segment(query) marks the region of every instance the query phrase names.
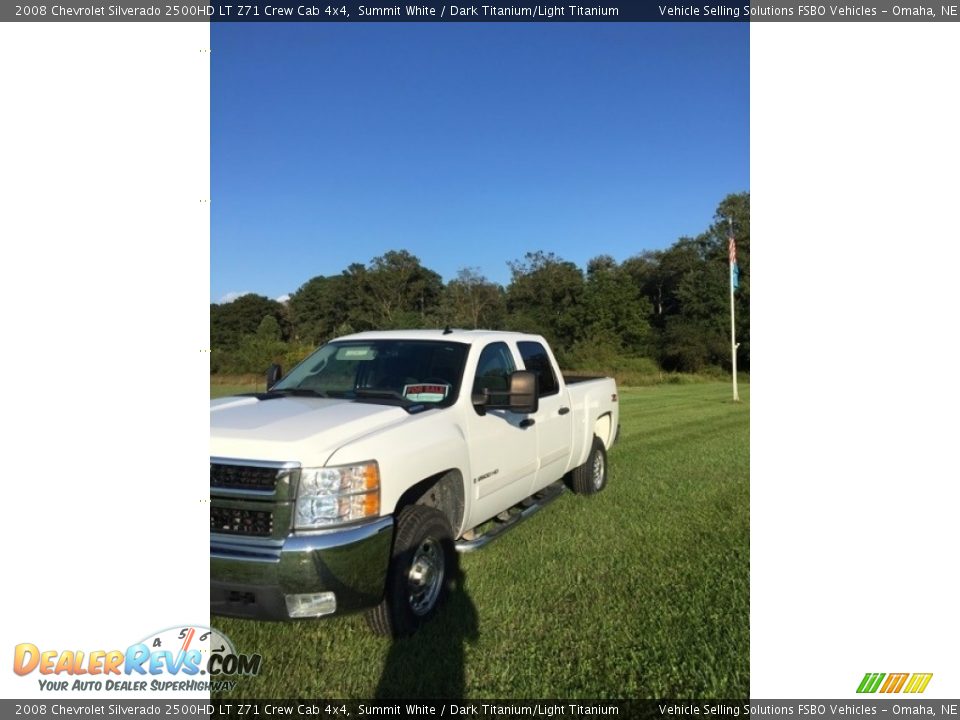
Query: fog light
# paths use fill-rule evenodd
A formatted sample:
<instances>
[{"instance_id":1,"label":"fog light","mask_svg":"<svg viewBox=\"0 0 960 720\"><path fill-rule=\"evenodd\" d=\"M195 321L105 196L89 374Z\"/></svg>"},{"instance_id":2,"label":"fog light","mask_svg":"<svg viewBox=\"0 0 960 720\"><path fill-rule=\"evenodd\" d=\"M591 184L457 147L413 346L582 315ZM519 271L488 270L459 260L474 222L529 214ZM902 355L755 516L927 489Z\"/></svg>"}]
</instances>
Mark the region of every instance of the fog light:
<instances>
[{"instance_id":1,"label":"fog light","mask_svg":"<svg viewBox=\"0 0 960 720\"><path fill-rule=\"evenodd\" d=\"M336 598L333 592L287 595L285 598L288 614L290 618L316 617L331 614L336 611Z\"/></svg>"}]
</instances>

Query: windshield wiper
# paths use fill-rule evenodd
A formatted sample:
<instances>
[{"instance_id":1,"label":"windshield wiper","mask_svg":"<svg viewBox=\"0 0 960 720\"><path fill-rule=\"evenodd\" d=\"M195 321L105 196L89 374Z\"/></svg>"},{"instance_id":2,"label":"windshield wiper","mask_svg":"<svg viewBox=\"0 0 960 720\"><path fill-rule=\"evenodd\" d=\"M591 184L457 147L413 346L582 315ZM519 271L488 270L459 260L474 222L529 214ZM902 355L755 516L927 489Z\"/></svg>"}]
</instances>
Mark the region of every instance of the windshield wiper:
<instances>
[{"instance_id":1,"label":"windshield wiper","mask_svg":"<svg viewBox=\"0 0 960 720\"><path fill-rule=\"evenodd\" d=\"M352 391L356 398L373 399L385 399L398 400L404 405L412 404L412 401L401 393L393 390L385 389L363 388L357 388Z\"/></svg>"},{"instance_id":2,"label":"windshield wiper","mask_svg":"<svg viewBox=\"0 0 960 720\"><path fill-rule=\"evenodd\" d=\"M312 397L329 398L330 396L327 392L306 388L287 388L283 389L272 389L264 393L258 395L262 398L287 396L306 397Z\"/></svg>"}]
</instances>

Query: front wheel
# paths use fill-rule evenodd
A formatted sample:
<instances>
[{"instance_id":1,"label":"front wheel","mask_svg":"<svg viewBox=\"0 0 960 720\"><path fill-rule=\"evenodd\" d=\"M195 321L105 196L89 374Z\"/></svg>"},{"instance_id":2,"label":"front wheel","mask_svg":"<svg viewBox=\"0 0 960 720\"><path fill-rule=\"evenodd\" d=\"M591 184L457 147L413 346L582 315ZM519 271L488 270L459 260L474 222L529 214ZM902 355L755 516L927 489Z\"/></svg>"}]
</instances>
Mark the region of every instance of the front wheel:
<instances>
[{"instance_id":1,"label":"front wheel","mask_svg":"<svg viewBox=\"0 0 960 720\"><path fill-rule=\"evenodd\" d=\"M401 510L397 517L397 528L384 598L380 604L368 613L368 623L375 633L397 638L410 635L433 616L445 598L450 583L454 576L453 567L454 557L453 534L446 516L436 509L420 505L411 505Z\"/></svg>"},{"instance_id":2,"label":"front wheel","mask_svg":"<svg viewBox=\"0 0 960 720\"><path fill-rule=\"evenodd\" d=\"M572 471L571 476L571 483L573 491L578 494L593 494L601 491L607 485L607 474L606 449L601 439L595 436L591 450L586 462Z\"/></svg>"}]
</instances>

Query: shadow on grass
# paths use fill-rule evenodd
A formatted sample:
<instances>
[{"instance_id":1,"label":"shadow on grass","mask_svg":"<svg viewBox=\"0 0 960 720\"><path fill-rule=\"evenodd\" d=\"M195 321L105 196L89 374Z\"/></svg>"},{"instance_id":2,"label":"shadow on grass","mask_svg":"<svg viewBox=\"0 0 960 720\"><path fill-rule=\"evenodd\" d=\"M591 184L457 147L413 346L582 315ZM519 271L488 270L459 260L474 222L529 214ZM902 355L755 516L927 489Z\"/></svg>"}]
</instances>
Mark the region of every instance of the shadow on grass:
<instances>
[{"instance_id":1,"label":"shadow on grass","mask_svg":"<svg viewBox=\"0 0 960 720\"><path fill-rule=\"evenodd\" d=\"M465 646L467 642L474 643L479 637L479 625L476 609L465 588L465 574L458 570L446 601L436 616L422 627L411 637L394 641L389 650L375 694L375 699L463 698L466 688L465 665Z\"/></svg>"}]
</instances>

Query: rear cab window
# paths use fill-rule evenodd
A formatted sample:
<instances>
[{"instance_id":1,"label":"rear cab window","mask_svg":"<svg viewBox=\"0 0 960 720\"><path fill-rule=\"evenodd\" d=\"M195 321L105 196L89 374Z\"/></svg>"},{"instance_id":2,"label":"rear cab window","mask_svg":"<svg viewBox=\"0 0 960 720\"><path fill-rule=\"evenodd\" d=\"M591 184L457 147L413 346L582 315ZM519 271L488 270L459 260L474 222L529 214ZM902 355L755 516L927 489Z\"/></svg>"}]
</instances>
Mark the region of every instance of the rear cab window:
<instances>
[{"instance_id":1,"label":"rear cab window","mask_svg":"<svg viewBox=\"0 0 960 720\"><path fill-rule=\"evenodd\" d=\"M545 397L559 393L559 383L555 373L547 350L541 343L534 341L518 341L517 346L526 370L533 372L539 377L539 397Z\"/></svg>"}]
</instances>

